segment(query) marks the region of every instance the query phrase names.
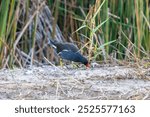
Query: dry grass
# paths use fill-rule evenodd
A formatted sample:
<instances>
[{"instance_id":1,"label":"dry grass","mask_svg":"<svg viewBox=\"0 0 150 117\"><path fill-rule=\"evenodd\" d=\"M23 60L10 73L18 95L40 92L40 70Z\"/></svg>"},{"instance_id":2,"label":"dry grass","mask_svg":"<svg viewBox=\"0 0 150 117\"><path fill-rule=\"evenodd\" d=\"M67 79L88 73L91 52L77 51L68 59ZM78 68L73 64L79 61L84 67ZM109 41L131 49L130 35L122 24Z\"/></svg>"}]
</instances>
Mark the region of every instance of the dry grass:
<instances>
[{"instance_id":1,"label":"dry grass","mask_svg":"<svg viewBox=\"0 0 150 117\"><path fill-rule=\"evenodd\" d=\"M108 60L112 58L116 59L120 59L128 61L134 61L138 62L141 58L145 57L150 58L149 50L150 52L150 35L149 31L150 27L149 20L149 1L147 0L143 1L139 0L120 0L122 1L114 0L95 0L84 1L76 0L72 1L52 0L21 0L17 1L15 0L11 1L1 0L0 5L1 5L0 14L0 22L1 26L0 31L0 68L12 68L16 66L21 67L25 67L28 65L43 64L47 63L43 58L45 57L52 62L59 63L58 57L53 53L53 50L46 46L48 39L54 39L61 42L64 41L69 41L78 45L80 49L81 53L88 57L88 59L95 62L104 61L106 64Z\"/></svg>"}]
</instances>

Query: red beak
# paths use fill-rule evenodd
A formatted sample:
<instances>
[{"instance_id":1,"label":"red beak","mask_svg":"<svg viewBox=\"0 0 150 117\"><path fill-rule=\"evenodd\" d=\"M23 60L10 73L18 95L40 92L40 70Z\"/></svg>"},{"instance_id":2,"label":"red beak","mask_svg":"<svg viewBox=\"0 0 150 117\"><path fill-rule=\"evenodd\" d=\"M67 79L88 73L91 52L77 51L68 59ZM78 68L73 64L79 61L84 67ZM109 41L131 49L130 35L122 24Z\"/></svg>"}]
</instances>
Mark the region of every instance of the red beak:
<instances>
[{"instance_id":1,"label":"red beak","mask_svg":"<svg viewBox=\"0 0 150 117\"><path fill-rule=\"evenodd\" d=\"M86 65L87 68L90 68L90 64L88 62Z\"/></svg>"}]
</instances>

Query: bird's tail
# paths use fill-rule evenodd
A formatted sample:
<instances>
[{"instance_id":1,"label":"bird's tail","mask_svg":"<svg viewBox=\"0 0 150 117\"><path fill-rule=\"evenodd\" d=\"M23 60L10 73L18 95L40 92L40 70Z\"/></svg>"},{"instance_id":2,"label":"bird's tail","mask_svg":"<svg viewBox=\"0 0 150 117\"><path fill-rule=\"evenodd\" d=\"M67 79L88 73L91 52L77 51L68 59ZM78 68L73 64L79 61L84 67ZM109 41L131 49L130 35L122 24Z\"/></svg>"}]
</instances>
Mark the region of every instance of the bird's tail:
<instances>
[{"instance_id":1,"label":"bird's tail","mask_svg":"<svg viewBox=\"0 0 150 117\"><path fill-rule=\"evenodd\" d=\"M59 43L55 40L49 39L48 44L50 46L56 49L56 44Z\"/></svg>"}]
</instances>

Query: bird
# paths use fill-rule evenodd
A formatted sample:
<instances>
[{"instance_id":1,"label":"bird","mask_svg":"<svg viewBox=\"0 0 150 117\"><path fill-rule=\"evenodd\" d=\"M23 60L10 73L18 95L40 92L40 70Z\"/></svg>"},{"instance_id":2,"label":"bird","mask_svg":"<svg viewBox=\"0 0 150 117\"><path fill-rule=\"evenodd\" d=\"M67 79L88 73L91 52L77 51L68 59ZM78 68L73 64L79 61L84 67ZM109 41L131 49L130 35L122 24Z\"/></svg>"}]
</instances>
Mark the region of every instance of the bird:
<instances>
[{"instance_id":1,"label":"bird","mask_svg":"<svg viewBox=\"0 0 150 117\"><path fill-rule=\"evenodd\" d=\"M87 58L84 57L79 51L79 49L75 44L67 42L59 42L55 40L49 39L48 44L49 45L53 47L56 51L56 52L60 57L60 58L71 61L78 62L82 63L83 64L88 68L90 67L90 65L87 59Z\"/></svg>"}]
</instances>

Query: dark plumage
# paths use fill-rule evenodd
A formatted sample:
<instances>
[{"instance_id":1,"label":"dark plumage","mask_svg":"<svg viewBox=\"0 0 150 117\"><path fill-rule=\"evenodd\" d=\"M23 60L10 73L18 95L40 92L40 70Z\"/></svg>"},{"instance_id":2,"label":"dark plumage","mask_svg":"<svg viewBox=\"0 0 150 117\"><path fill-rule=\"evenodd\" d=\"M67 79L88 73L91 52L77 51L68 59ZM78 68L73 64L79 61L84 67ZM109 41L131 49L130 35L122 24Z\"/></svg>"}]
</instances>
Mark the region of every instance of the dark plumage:
<instances>
[{"instance_id":1,"label":"dark plumage","mask_svg":"<svg viewBox=\"0 0 150 117\"><path fill-rule=\"evenodd\" d=\"M89 67L89 63L87 59L83 56L81 54L79 51L78 47L75 45L71 43L66 43L68 42L63 43L51 40L49 41L49 45L53 47L53 49L54 47L56 51L59 56L63 59L64 59L76 62L80 62L85 65L87 66L85 67Z\"/></svg>"}]
</instances>

